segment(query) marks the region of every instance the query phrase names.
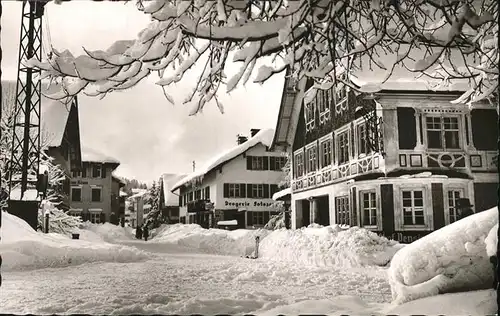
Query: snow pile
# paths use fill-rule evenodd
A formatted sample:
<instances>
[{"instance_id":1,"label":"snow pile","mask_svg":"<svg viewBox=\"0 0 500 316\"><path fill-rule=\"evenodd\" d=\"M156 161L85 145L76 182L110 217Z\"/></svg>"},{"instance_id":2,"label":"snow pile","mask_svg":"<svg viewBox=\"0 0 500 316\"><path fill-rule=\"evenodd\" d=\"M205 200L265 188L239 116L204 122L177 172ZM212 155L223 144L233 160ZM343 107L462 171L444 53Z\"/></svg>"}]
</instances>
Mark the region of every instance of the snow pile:
<instances>
[{"instance_id":1,"label":"snow pile","mask_svg":"<svg viewBox=\"0 0 500 316\"><path fill-rule=\"evenodd\" d=\"M311 265L345 267L357 267L371 265L384 266L388 264L396 252L403 246L396 242L380 236L363 228L355 227L345 230L336 225L325 227L310 227L297 230L289 230L283 229L274 231L261 241L259 249L259 256L271 259L288 261Z\"/></svg>"},{"instance_id":2,"label":"snow pile","mask_svg":"<svg viewBox=\"0 0 500 316\"><path fill-rule=\"evenodd\" d=\"M206 253L226 255L250 255L255 250L255 237L260 236L261 240L270 232L266 230L246 230L242 229L230 231L219 229L205 229L196 224L176 224L172 225L165 225L164 230L157 231L157 235L150 241L157 243L165 243L174 244L186 247L198 249Z\"/></svg>"},{"instance_id":3,"label":"snow pile","mask_svg":"<svg viewBox=\"0 0 500 316\"><path fill-rule=\"evenodd\" d=\"M490 231L487 236L485 240L486 248L486 250L488 257L496 256L497 252L498 230L498 224L496 224Z\"/></svg>"},{"instance_id":4,"label":"snow pile","mask_svg":"<svg viewBox=\"0 0 500 316\"><path fill-rule=\"evenodd\" d=\"M395 303L402 303L420 298L444 293L485 289L490 288L493 281L492 268L486 250L485 239L498 221L498 212L497 207L475 214L444 227L408 245L395 255L388 271L393 299Z\"/></svg>"},{"instance_id":5,"label":"snow pile","mask_svg":"<svg viewBox=\"0 0 500 316\"><path fill-rule=\"evenodd\" d=\"M103 242L92 242L84 240L73 240L68 236L54 233L46 234L34 231L25 221L17 217L6 212L2 212L2 222L0 251L3 260L2 269L9 270L38 269L52 267L61 267L81 264L87 262L105 261L114 262L134 262L143 260L148 258L144 252L129 247L114 245Z\"/></svg>"},{"instance_id":6,"label":"snow pile","mask_svg":"<svg viewBox=\"0 0 500 316\"><path fill-rule=\"evenodd\" d=\"M130 227L123 227L115 225L108 223L99 224L95 224L88 222L86 222L81 225L79 232L85 236L87 232L85 231L89 231L100 237L100 239L107 242L111 242L127 240L136 239ZM91 237L91 234L86 235Z\"/></svg>"},{"instance_id":7,"label":"snow pile","mask_svg":"<svg viewBox=\"0 0 500 316\"><path fill-rule=\"evenodd\" d=\"M173 185L171 189L172 192L187 183L203 176L221 164L234 158L245 152L254 146L260 143L267 147L271 145L274 135L274 130L270 129L262 129L252 137L245 142L226 151L221 154L216 156L202 167L198 170L194 172L183 178Z\"/></svg>"}]
</instances>

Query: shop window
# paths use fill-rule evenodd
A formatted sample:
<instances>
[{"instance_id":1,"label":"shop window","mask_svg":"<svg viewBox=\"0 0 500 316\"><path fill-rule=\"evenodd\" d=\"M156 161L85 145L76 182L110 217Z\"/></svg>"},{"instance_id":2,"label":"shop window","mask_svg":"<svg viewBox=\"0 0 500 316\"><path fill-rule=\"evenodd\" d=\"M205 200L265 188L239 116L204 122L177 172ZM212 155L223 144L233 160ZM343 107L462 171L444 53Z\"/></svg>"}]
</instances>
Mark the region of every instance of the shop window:
<instances>
[{"instance_id":1,"label":"shop window","mask_svg":"<svg viewBox=\"0 0 500 316\"><path fill-rule=\"evenodd\" d=\"M339 224L350 225L350 216L349 201L349 197L347 196L341 196L335 198L336 220L336 224Z\"/></svg>"},{"instance_id":2,"label":"shop window","mask_svg":"<svg viewBox=\"0 0 500 316\"><path fill-rule=\"evenodd\" d=\"M421 226L425 225L424 202L423 190L402 190L403 219L403 225L417 226Z\"/></svg>"},{"instance_id":3,"label":"shop window","mask_svg":"<svg viewBox=\"0 0 500 316\"><path fill-rule=\"evenodd\" d=\"M363 226L377 226L377 214L376 195L376 191L366 191L361 193L361 213Z\"/></svg>"}]
</instances>

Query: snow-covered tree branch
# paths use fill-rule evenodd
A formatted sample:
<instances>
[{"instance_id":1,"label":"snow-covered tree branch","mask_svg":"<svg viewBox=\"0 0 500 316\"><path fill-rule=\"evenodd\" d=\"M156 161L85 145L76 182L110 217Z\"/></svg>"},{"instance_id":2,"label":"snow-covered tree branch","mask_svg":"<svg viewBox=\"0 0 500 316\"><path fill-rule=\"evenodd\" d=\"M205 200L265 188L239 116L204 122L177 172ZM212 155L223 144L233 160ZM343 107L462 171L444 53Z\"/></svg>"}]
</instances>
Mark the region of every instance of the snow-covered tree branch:
<instances>
[{"instance_id":1,"label":"snow-covered tree branch","mask_svg":"<svg viewBox=\"0 0 500 316\"><path fill-rule=\"evenodd\" d=\"M69 51L55 52L49 60L42 62L31 60L30 64L43 70L42 77L53 79L61 85L61 90L49 97L60 100L85 90L88 95L103 96L112 91L128 89L156 71L161 79L156 83L163 88L166 99L175 102L165 89L183 78L186 72L198 64L199 76L185 102L196 101L192 114L202 111L205 104L213 100L223 110L216 94L224 84L228 92L249 81L250 75L256 73L252 81L262 83L289 67L295 80L307 77L313 79L317 88L325 89L334 85L351 85L348 79L362 71L385 71L385 81L399 68L427 77L440 85L447 85L458 79L469 81L470 88L457 102L476 102L492 96L498 85L498 2L494 0L369 0L350 1L344 0L253 1L233 0L159 0L145 1L137 0L138 9L151 16L152 22L133 40L119 40L105 51L86 51L85 55L74 57ZM224 68L231 60L241 65L239 71L231 78L225 77ZM355 88L363 92L373 92L379 86L372 84ZM256 63L265 63L254 71Z\"/></svg>"}]
</instances>

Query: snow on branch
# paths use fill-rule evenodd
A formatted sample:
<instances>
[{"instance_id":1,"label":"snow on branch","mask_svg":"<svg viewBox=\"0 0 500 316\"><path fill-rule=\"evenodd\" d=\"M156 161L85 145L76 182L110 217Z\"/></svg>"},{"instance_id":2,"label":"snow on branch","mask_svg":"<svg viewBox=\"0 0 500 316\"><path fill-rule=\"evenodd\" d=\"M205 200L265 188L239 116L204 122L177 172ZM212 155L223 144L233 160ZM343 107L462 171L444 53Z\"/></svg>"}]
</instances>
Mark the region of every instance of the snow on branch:
<instances>
[{"instance_id":1,"label":"snow on branch","mask_svg":"<svg viewBox=\"0 0 500 316\"><path fill-rule=\"evenodd\" d=\"M137 0L138 9L151 16L152 22L132 40L119 40L105 51L86 51L85 55L75 57L68 51L54 52L49 60L41 62L32 59L26 62L30 66L41 69L43 78L55 79L61 90L48 97L59 99L85 91L88 95L103 96L112 91L131 88L156 70L161 78L158 83L162 88L168 101L174 102L165 89L183 78L185 73L191 69L199 72L199 76L185 102L197 102L192 114L200 112L207 103L214 101L223 112L223 107L217 99L217 92L223 84L230 91L247 82L258 60L265 62L257 71L254 82L263 83L287 67L295 79L310 77L318 87L340 83L362 92L366 89L352 85L348 79L361 71L385 72L380 84L393 77L396 70L401 69L427 79L435 88L448 86L457 80L467 81L471 89L455 102L473 103L492 97L498 85L499 64L498 37L499 27L497 21L499 12L497 0L397 0L393 1L381 0L338 1L322 0L275 1L211 0ZM235 77L227 78L223 71L233 55L233 62L242 64ZM375 86L372 82L369 90L373 92ZM265 55L275 57L264 60Z\"/></svg>"}]
</instances>

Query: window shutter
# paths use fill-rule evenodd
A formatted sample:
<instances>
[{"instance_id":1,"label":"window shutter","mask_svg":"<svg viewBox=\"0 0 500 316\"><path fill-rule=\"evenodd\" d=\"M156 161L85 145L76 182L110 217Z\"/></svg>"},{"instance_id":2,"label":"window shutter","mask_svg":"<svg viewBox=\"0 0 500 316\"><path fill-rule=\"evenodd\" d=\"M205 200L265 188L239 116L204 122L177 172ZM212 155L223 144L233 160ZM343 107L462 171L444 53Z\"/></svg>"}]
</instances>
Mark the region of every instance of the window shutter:
<instances>
[{"instance_id":1,"label":"window shutter","mask_svg":"<svg viewBox=\"0 0 500 316\"><path fill-rule=\"evenodd\" d=\"M247 193L246 191L247 198L252 198L253 196L252 188L252 184L247 184Z\"/></svg>"},{"instance_id":2,"label":"window shutter","mask_svg":"<svg viewBox=\"0 0 500 316\"><path fill-rule=\"evenodd\" d=\"M270 197L269 194L269 184L263 184L264 190L264 198L268 198Z\"/></svg>"},{"instance_id":3,"label":"window shutter","mask_svg":"<svg viewBox=\"0 0 500 316\"><path fill-rule=\"evenodd\" d=\"M246 195L246 185L242 183L240 185L239 183L240 189L240 194L241 196L239 197L244 198L248 197Z\"/></svg>"},{"instance_id":4,"label":"window shutter","mask_svg":"<svg viewBox=\"0 0 500 316\"><path fill-rule=\"evenodd\" d=\"M205 198L206 200L210 200L210 188L208 185L205 189Z\"/></svg>"},{"instance_id":5,"label":"window shutter","mask_svg":"<svg viewBox=\"0 0 500 316\"><path fill-rule=\"evenodd\" d=\"M248 156L246 157L247 161L247 170L252 170L252 156Z\"/></svg>"},{"instance_id":6,"label":"window shutter","mask_svg":"<svg viewBox=\"0 0 500 316\"><path fill-rule=\"evenodd\" d=\"M100 221L101 223L105 223L105 215L102 211L100 214Z\"/></svg>"},{"instance_id":7,"label":"window shutter","mask_svg":"<svg viewBox=\"0 0 500 316\"><path fill-rule=\"evenodd\" d=\"M223 197L226 198L230 197L229 196L229 185L228 183L224 183L223 193Z\"/></svg>"},{"instance_id":8,"label":"window shutter","mask_svg":"<svg viewBox=\"0 0 500 316\"><path fill-rule=\"evenodd\" d=\"M178 201L180 207L181 205L182 207L182 196L179 196L179 203Z\"/></svg>"},{"instance_id":9,"label":"window shutter","mask_svg":"<svg viewBox=\"0 0 500 316\"><path fill-rule=\"evenodd\" d=\"M269 157L267 156L262 157L263 159L263 170L272 170L269 167Z\"/></svg>"},{"instance_id":10,"label":"window shutter","mask_svg":"<svg viewBox=\"0 0 500 316\"><path fill-rule=\"evenodd\" d=\"M88 167L86 163L83 163L82 166L82 177L85 178L87 177L87 167Z\"/></svg>"},{"instance_id":11,"label":"window shutter","mask_svg":"<svg viewBox=\"0 0 500 316\"><path fill-rule=\"evenodd\" d=\"M272 157L269 157L270 162L270 166L269 170L277 170L276 165L276 157L270 156Z\"/></svg>"},{"instance_id":12,"label":"window shutter","mask_svg":"<svg viewBox=\"0 0 500 316\"><path fill-rule=\"evenodd\" d=\"M107 165L103 164L101 166L101 174L102 178L106 178L106 166Z\"/></svg>"},{"instance_id":13,"label":"window shutter","mask_svg":"<svg viewBox=\"0 0 500 316\"><path fill-rule=\"evenodd\" d=\"M253 226L253 222L252 213L251 211L247 211L246 213L247 219L247 226Z\"/></svg>"},{"instance_id":14,"label":"window shutter","mask_svg":"<svg viewBox=\"0 0 500 316\"><path fill-rule=\"evenodd\" d=\"M415 110L412 108L408 108L398 107L397 110L398 137L399 139L399 149L414 149L417 140L416 129Z\"/></svg>"},{"instance_id":15,"label":"window shutter","mask_svg":"<svg viewBox=\"0 0 500 316\"><path fill-rule=\"evenodd\" d=\"M264 225L265 225L269 222L270 218L270 213L268 211L264 211L263 214Z\"/></svg>"}]
</instances>

